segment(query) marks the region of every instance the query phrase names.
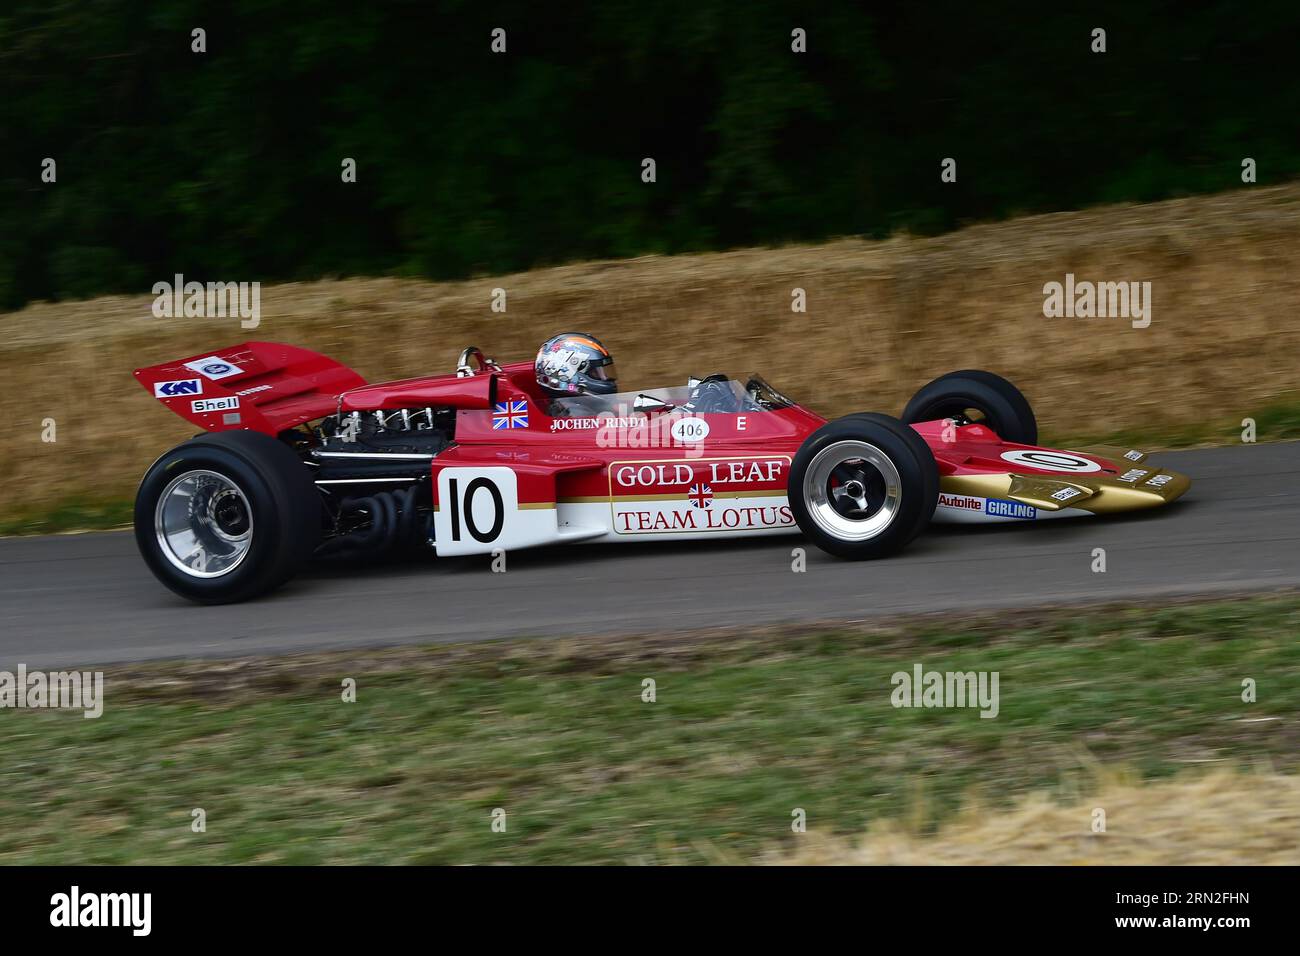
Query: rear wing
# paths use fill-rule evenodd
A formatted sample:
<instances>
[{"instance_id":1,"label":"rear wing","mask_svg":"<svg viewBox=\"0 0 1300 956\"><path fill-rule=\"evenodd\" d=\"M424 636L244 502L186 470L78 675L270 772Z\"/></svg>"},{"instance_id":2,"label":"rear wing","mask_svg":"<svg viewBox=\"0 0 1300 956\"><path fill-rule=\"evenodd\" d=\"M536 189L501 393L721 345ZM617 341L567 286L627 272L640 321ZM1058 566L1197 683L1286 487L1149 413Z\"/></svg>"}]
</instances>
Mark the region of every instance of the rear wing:
<instances>
[{"instance_id":1,"label":"rear wing","mask_svg":"<svg viewBox=\"0 0 1300 956\"><path fill-rule=\"evenodd\" d=\"M247 342L206 353L135 370L134 375L141 385L177 415L208 431L253 430L273 436L286 429L331 414L337 409L340 393L366 384L365 379L351 369L314 351L271 342Z\"/></svg>"}]
</instances>

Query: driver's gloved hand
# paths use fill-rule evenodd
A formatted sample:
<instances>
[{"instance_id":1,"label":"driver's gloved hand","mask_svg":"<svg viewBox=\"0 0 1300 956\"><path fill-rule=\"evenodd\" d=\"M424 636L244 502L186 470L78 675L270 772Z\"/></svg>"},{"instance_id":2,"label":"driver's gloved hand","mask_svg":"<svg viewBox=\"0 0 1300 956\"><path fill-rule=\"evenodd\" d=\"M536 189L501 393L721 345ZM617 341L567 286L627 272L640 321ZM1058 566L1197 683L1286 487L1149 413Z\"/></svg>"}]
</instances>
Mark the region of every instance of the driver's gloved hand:
<instances>
[{"instance_id":1,"label":"driver's gloved hand","mask_svg":"<svg viewBox=\"0 0 1300 956\"><path fill-rule=\"evenodd\" d=\"M726 384L729 380L725 374L716 373L698 381L691 392L690 399L682 408L697 413L723 413L735 410L736 401L734 396Z\"/></svg>"}]
</instances>

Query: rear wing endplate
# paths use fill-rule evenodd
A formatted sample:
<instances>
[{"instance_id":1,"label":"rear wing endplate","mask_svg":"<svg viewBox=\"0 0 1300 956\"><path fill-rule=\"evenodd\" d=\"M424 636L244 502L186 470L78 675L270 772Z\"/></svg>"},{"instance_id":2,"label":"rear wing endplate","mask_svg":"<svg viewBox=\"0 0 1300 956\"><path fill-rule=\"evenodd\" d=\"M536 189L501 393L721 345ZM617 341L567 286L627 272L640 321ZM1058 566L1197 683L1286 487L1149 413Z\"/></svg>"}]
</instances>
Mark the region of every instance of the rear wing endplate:
<instances>
[{"instance_id":1,"label":"rear wing endplate","mask_svg":"<svg viewBox=\"0 0 1300 956\"><path fill-rule=\"evenodd\" d=\"M201 354L135 370L134 375L141 385L172 411L206 431L251 430L271 435L336 412L340 393L365 385L365 379L353 370L317 352L272 342L246 342Z\"/></svg>"}]
</instances>

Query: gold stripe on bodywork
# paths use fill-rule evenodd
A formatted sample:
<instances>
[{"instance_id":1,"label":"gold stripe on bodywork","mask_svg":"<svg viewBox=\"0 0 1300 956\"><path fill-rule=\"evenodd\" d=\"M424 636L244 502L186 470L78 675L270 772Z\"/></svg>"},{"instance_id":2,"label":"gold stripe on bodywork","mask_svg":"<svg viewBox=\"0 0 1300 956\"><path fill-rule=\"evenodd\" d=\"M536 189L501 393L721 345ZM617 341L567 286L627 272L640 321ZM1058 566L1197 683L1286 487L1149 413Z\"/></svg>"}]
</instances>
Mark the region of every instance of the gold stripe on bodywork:
<instances>
[{"instance_id":1,"label":"gold stripe on bodywork","mask_svg":"<svg viewBox=\"0 0 1300 956\"><path fill-rule=\"evenodd\" d=\"M556 502L518 502L516 506L518 510L543 510L556 508ZM435 513L440 511L440 505L434 505L433 510ZM605 499L595 499L602 502Z\"/></svg>"}]
</instances>

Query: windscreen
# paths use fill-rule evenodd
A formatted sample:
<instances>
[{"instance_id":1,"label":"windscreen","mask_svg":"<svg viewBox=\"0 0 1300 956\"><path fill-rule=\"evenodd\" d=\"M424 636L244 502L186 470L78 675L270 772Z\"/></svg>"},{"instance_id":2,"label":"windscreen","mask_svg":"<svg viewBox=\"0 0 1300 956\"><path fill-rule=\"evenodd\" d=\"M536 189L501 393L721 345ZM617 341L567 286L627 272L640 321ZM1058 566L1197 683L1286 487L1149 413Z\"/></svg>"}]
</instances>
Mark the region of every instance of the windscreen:
<instances>
[{"instance_id":1,"label":"windscreen","mask_svg":"<svg viewBox=\"0 0 1300 956\"><path fill-rule=\"evenodd\" d=\"M752 376L745 384L733 379L704 380L680 386L624 392L606 396L585 395L556 397L551 407L552 417L577 415L590 416L605 414L622 417L647 411L651 414L676 411L699 414L720 414L759 413L788 407L795 404L759 376ZM638 398L652 400L663 403L663 407L638 408Z\"/></svg>"}]
</instances>

